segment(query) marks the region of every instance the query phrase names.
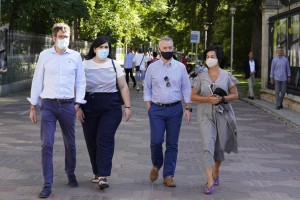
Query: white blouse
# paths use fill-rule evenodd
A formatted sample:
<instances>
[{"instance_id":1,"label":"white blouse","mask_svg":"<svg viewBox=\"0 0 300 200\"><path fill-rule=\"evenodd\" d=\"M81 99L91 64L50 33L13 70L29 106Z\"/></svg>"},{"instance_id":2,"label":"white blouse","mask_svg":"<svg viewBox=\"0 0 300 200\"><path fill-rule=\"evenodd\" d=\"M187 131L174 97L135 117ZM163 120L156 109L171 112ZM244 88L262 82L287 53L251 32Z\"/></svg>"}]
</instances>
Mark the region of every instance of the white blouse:
<instances>
[{"instance_id":1,"label":"white blouse","mask_svg":"<svg viewBox=\"0 0 300 200\"><path fill-rule=\"evenodd\" d=\"M116 73L113 67L111 58L110 60L109 58L105 63L96 63L92 59L88 60L84 60L83 63L84 68L86 77L86 92L93 93L111 93L116 92L118 91L116 87ZM119 63L114 60L112 61L114 62L116 69L118 78L122 76L124 76L124 74L123 70L119 64Z\"/></svg>"}]
</instances>

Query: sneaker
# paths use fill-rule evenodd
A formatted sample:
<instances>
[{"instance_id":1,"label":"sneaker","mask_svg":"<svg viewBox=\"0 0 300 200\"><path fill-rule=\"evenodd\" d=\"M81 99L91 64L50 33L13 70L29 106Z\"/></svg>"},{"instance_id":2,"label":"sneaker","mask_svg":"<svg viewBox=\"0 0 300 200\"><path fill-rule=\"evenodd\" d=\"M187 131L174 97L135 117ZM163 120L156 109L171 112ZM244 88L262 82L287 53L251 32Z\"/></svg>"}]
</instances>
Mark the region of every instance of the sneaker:
<instances>
[{"instance_id":1,"label":"sneaker","mask_svg":"<svg viewBox=\"0 0 300 200\"><path fill-rule=\"evenodd\" d=\"M105 190L103 189L109 188L109 185L107 181L107 178L103 177L99 177L98 179L99 179L98 185L99 183L99 189L101 190Z\"/></svg>"},{"instance_id":2,"label":"sneaker","mask_svg":"<svg viewBox=\"0 0 300 200\"><path fill-rule=\"evenodd\" d=\"M173 182L173 177L171 176L167 176L169 177L165 177L163 183L165 185L168 187L176 187L176 185L174 181Z\"/></svg>"},{"instance_id":3,"label":"sneaker","mask_svg":"<svg viewBox=\"0 0 300 200\"><path fill-rule=\"evenodd\" d=\"M150 173L149 177L152 182L153 182L158 178L158 174L159 170L157 167L153 166L150 172Z\"/></svg>"},{"instance_id":4,"label":"sneaker","mask_svg":"<svg viewBox=\"0 0 300 200\"><path fill-rule=\"evenodd\" d=\"M69 179L68 185L71 187L78 187L78 183L76 179L76 176L74 175L68 175L68 181Z\"/></svg>"},{"instance_id":5,"label":"sneaker","mask_svg":"<svg viewBox=\"0 0 300 200\"><path fill-rule=\"evenodd\" d=\"M92 183L99 183L99 180L97 175L94 175L96 176L92 179L91 180Z\"/></svg>"},{"instance_id":6,"label":"sneaker","mask_svg":"<svg viewBox=\"0 0 300 200\"><path fill-rule=\"evenodd\" d=\"M39 193L38 198L48 198L51 193L51 187L49 186L44 186L41 192Z\"/></svg>"}]
</instances>

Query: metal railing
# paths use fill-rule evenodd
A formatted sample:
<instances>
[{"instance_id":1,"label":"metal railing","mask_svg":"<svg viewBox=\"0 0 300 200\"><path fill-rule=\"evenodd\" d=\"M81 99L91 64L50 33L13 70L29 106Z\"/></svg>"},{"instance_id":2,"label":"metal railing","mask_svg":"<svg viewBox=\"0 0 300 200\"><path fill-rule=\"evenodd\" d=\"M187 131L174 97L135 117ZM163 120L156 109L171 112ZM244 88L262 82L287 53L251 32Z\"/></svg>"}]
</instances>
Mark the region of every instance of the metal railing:
<instances>
[{"instance_id":1,"label":"metal railing","mask_svg":"<svg viewBox=\"0 0 300 200\"><path fill-rule=\"evenodd\" d=\"M33 75L36 63L38 59L39 53L45 49L50 48L53 44L51 35L42 35L26 33L18 31L10 30L6 30L4 34L2 32L2 41L4 41L5 51L2 55L5 64L0 71L0 85L2 85L20 81L22 80L31 79ZM83 55L87 54L90 44L85 41L75 41L70 43L69 49L70 48L79 52ZM7 69L3 70L3 67Z\"/></svg>"}]
</instances>

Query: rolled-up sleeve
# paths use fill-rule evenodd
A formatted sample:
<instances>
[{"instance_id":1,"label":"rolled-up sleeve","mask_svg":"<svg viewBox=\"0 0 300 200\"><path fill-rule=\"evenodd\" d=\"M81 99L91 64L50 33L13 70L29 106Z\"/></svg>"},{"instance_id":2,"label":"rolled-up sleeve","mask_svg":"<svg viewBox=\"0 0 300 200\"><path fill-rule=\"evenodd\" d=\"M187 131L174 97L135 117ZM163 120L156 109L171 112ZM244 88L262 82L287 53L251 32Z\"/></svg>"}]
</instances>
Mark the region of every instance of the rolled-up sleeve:
<instances>
[{"instance_id":1,"label":"rolled-up sleeve","mask_svg":"<svg viewBox=\"0 0 300 200\"><path fill-rule=\"evenodd\" d=\"M151 76L153 75L151 75L152 71L150 66L147 70L146 75L145 73L144 86L144 99L145 103L147 101L152 101L152 85L151 78L152 80Z\"/></svg>"},{"instance_id":2,"label":"rolled-up sleeve","mask_svg":"<svg viewBox=\"0 0 300 200\"><path fill-rule=\"evenodd\" d=\"M39 57L36 66L34 74L32 81L31 90L31 94L29 98L26 99L33 105L35 105L39 104L39 99L43 89L44 75L44 59L43 52L41 52Z\"/></svg>"},{"instance_id":3,"label":"rolled-up sleeve","mask_svg":"<svg viewBox=\"0 0 300 200\"><path fill-rule=\"evenodd\" d=\"M191 103L190 97L191 95L191 84L187 73L185 69L184 70L183 72L182 70L182 92L185 103Z\"/></svg>"},{"instance_id":4,"label":"rolled-up sleeve","mask_svg":"<svg viewBox=\"0 0 300 200\"><path fill-rule=\"evenodd\" d=\"M76 92L74 93L76 94L75 98L75 102L82 104L84 104L87 102L84 99L85 96L86 82L85 74L84 69L82 62L81 56L79 54L78 59L78 61L76 74L75 89Z\"/></svg>"}]
</instances>

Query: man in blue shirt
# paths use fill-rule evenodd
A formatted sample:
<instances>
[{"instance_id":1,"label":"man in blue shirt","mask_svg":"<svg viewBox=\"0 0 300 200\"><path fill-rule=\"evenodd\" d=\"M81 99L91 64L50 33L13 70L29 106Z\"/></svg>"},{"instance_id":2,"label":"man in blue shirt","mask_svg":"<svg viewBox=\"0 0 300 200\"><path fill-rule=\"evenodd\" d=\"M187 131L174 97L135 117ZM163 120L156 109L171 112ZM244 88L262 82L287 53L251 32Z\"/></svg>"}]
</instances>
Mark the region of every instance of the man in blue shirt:
<instances>
[{"instance_id":1,"label":"man in blue shirt","mask_svg":"<svg viewBox=\"0 0 300 200\"><path fill-rule=\"evenodd\" d=\"M42 165L44 180L44 186L42 190L39 194L39 198L48 198L52 190L53 178L53 148L57 121L59 122L62 132L65 149L65 171L68 177L69 182L69 186L74 187L78 186L75 174L76 160L75 131L76 112L80 105L86 102L84 99L86 83L84 69L82 65L82 59L79 53L68 48L69 43L70 31L69 26L63 23L58 23L53 26L52 33L54 44L52 48L45 50L41 52L37 63L32 82L31 95L28 99L31 103L29 119L34 123L37 123L36 107L40 102L41 128L40 132L42 144Z\"/></svg>"},{"instance_id":2,"label":"man in blue shirt","mask_svg":"<svg viewBox=\"0 0 300 200\"><path fill-rule=\"evenodd\" d=\"M184 64L172 58L174 49L173 40L168 37L162 37L159 42L159 52L161 56L161 59L149 65L145 78L144 85L144 99L148 113L151 129L150 138L151 157L153 166L149 177L152 182L157 179L160 168L163 166L163 172L164 184L169 187L174 187L176 186L173 180L176 166L178 150L178 143L181 124L183 116L187 117L187 121L190 122L191 114L192 110L190 104L191 87L188 75ZM164 141L166 137L166 148L164 155L162 145ZM187 103L183 112L182 99Z\"/></svg>"},{"instance_id":3,"label":"man in blue shirt","mask_svg":"<svg viewBox=\"0 0 300 200\"><path fill-rule=\"evenodd\" d=\"M133 82L133 87L137 86L136 85L136 81L134 76L133 75L133 69L132 71L133 65L133 60L135 55L132 53L132 49L130 48L127 49L127 54L125 55L124 62L124 67L126 76L126 80L128 87L129 85L129 73L131 78L131 79Z\"/></svg>"},{"instance_id":4,"label":"man in blue shirt","mask_svg":"<svg viewBox=\"0 0 300 200\"><path fill-rule=\"evenodd\" d=\"M286 91L286 82L290 83L291 72L289 62L287 58L283 55L284 53L282 48L278 46L277 51L277 57L275 57L272 61L270 73L270 83L273 84L275 83L275 101L276 109L278 110L283 108L283 101Z\"/></svg>"}]
</instances>

